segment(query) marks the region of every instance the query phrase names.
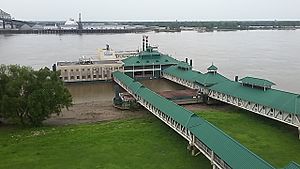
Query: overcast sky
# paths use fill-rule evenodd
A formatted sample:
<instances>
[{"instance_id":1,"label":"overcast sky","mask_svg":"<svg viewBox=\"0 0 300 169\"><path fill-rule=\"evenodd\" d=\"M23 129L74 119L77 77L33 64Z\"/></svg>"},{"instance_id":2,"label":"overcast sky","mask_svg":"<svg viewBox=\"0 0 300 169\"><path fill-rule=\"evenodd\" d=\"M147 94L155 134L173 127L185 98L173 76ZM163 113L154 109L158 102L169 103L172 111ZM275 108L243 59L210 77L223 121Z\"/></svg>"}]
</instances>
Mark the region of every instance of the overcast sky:
<instances>
[{"instance_id":1,"label":"overcast sky","mask_svg":"<svg viewBox=\"0 0 300 169\"><path fill-rule=\"evenodd\" d=\"M287 20L300 20L300 0L1 0L0 7L3 10L11 14L13 18L24 20L65 20L69 18L78 18L78 13L81 12L83 16L83 20L108 21L126 21L130 20L139 21L167 21L165 20L173 21L177 20L179 21L190 20L194 21L205 20Z\"/></svg>"}]
</instances>

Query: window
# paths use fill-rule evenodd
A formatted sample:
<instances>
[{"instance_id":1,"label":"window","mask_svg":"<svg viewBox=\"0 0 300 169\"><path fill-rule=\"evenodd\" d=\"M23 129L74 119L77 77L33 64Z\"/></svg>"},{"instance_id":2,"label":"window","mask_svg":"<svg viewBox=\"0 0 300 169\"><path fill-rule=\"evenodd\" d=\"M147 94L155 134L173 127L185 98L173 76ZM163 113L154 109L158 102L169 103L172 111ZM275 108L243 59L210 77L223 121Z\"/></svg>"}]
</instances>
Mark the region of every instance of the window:
<instances>
[{"instance_id":1,"label":"window","mask_svg":"<svg viewBox=\"0 0 300 169\"><path fill-rule=\"evenodd\" d=\"M77 76L77 79L80 79L80 76Z\"/></svg>"},{"instance_id":2,"label":"window","mask_svg":"<svg viewBox=\"0 0 300 169\"><path fill-rule=\"evenodd\" d=\"M86 76L88 77L89 80L91 77L91 75Z\"/></svg>"},{"instance_id":3,"label":"window","mask_svg":"<svg viewBox=\"0 0 300 169\"><path fill-rule=\"evenodd\" d=\"M73 72L73 69L71 69L71 72Z\"/></svg>"},{"instance_id":4,"label":"window","mask_svg":"<svg viewBox=\"0 0 300 169\"><path fill-rule=\"evenodd\" d=\"M89 67L87 70L88 71L90 71Z\"/></svg>"},{"instance_id":5,"label":"window","mask_svg":"<svg viewBox=\"0 0 300 169\"><path fill-rule=\"evenodd\" d=\"M86 79L86 77L84 76L82 76L82 79Z\"/></svg>"},{"instance_id":6,"label":"window","mask_svg":"<svg viewBox=\"0 0 300 169\"><path fill-rule=\"evenodd\" d=\"M75 79L74 76L70 76L72 77L69 79L74 80Z\"/></svg>"},{"instance_id":7,"label":"window","mask_svg":"<svg viewBox=\"0 0 300 169\"><path fill-rule=\"evenodd\" d=\"M67 69L65 69L65 72L67 72Z\"/></svg>"},{"instance_id":8,"label":"window","mask_svg":"<svg viewBox=\"0 0 300 169\"><path fill-rule=\"evenodd\" d=\"M82 71L85 71L85 69L82 69Z\"/></svg>"},{"instance_id":9,"label":"window","mask_svg":"<svg viewBox=\"0 0 300 169\"><path fill-rule=\"evenodd\" d=\"M64 80L68 80L68 79L67 75L65 78L64 76Z\"/></svg>"},{"instance_id":10,"label":"window","mask_svg":"<svg viewBox=\"0 0 300 169\"><path fill-rule=\"evenodd\" d=\"M97 76L95 75L93 75L93 78L97 78Z\"/></svg>"},{"instance_id":11,"label":"window","mask_svg":"<svg viewBox=\"0 0 300 169\"><path fill-rule=\"evenodd\" d=\"M102 78L102 75L100 73L99 78Z\"/></svg>"},{"instance_id":12,"label":"window","mask_svg":"<svg viewBox=\"0 0 300 169\"><path fill-rule=\"evenodd\" d=\"M76 69L77 73L79 70L80 69Z\"/></svg>"}]
</instances>

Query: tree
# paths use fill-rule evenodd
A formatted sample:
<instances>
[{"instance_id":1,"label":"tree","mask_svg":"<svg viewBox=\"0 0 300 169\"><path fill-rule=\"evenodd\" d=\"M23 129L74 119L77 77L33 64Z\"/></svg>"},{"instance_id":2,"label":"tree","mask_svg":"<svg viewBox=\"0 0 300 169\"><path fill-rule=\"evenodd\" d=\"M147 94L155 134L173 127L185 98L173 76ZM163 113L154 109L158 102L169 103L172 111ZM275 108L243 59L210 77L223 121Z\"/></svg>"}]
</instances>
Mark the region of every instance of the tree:
<instances>
[{"instance_id":1,"label":"tree","mask_svg":"<svg viewBox=\"0 0 300 169\"><path fill-rule=\"evenodd\" d=\"M15 123L20 123L24 125L28 125L37 126L42 125L42 121L50 117L51 114L59 114L63 108L71 106L72 102L72 98L68 90L64 87L63 83L59 78L58 72L51 71L47 68L39 69L41 70L36 71L29 67L23 67L16 65L8 65L10 66L0 65L0 117L6 119Z\"/></svg>"}]
</instances>

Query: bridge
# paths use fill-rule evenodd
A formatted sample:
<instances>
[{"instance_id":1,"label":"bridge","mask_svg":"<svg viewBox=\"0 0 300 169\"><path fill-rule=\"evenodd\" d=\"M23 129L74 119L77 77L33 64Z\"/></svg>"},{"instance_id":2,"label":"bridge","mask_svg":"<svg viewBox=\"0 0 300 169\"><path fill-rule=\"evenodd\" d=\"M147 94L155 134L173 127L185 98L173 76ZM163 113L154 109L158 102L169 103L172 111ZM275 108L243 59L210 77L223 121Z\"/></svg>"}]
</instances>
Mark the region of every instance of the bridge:
<instances>
[{"instance_id":1,"label":"bridge","mask_svg":"<svg viewBox=\"0 0 300 169\"><path fill-rule=\"evenodd\" d=\"M300 95L278 90L271 88L275 84L267 80L251 77L246 77L239 80L237 76L235 81L230 80L217 72L218 68L213 65L208 68L208 72L202 73L198 71L192 70L192 67L186 63L182 62L177 65L169 67L163 71L161 76L164 78L174 82L192 89L197 89L202 96L207 96L207 102L215 100L235 106L260 115L271 119L276 120L294 127L298 128L299 138L300 140Z\"/></svg>"},{"instance_id":2,"label":"bridge","mask_svg":"<svg viewBox=\"0 0 300 169\"><path fill-rule=\"evenodd\" d=\"M274 167L252 152L216 127L207 121L199 117L195 114L169 100L168 100L152 91L128 76L118 71L113 73L113 81L120 86L135 98L137 102L185 139L188 141L188 149L192 151L192 155L196 156L201 153L210 161L213 169L251 169L255 168L260 169L273 169ZM300 168L298 164L291 162L286 168L286 169L294 167L296 168Z\"/></svg>"},{"instance_id":3,"label":"bridge","mask_svg":"<svg viewBox=\"0 0 300 169\"><path fill-rule=\"evenodd\" d=\"M6 29L6 24L8 21L11 25L11 27L13 27L12 24L13 26L12 22L13 24L12 20L11 15L7 13L0 9L0 20L1 20L4 22L2 23L3 29Z\"/></svg>"}]
</instances>

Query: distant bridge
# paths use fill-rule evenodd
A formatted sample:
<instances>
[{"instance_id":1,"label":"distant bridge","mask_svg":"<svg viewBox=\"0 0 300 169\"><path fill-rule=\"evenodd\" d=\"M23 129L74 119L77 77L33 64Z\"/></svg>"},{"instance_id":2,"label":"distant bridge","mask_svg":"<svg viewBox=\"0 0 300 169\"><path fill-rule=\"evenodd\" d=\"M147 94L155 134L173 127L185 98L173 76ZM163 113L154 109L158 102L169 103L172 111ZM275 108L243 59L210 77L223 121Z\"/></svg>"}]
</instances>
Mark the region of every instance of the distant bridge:
<instances>
[{"instance_id":1,"label":"distant bridge","mask_svg":"<svg viewBox=\"0 0 300 169\"><path fill-rule=\"evenodd\" d=\"M11 16L9 13L5 12L4 11L0 9L0 20L4 21L3 22L3 23L2 25L4 30L6 27L6 23L9 22L10 22L12 28L13 26Z\"/></svg>"}]
</instances>

